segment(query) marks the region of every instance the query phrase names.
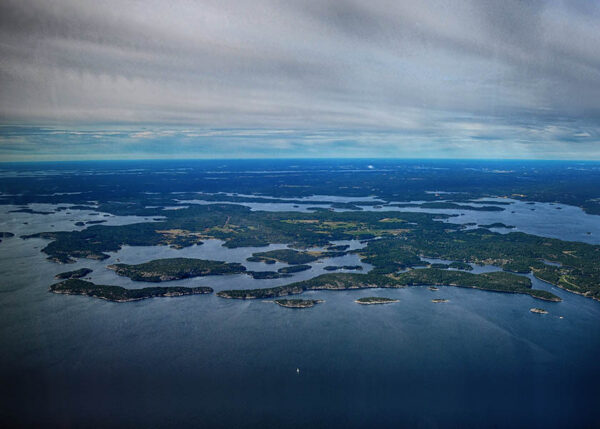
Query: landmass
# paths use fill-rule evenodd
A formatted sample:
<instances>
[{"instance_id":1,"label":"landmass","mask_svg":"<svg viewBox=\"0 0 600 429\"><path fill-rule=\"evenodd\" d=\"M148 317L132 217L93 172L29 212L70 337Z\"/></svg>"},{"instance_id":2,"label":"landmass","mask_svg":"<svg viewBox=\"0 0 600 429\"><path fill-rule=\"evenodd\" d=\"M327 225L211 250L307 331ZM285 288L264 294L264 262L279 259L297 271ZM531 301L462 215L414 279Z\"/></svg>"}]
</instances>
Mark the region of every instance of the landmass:
<instances>
[{"instance_id":1,"label":"landmass","mask_svg":"<svg viewBox=\"0 0 600 429\"><path fill-rule=\"evenodd\" d=\"M305 263L316 261L318 256L306 252L302 252L290 249L282 249L278 250L274 250L265 252L259 252L255 253L250 257L246 259L251 262L265 262L269 263L280 262L286 263L292 265L307 264Z\"/></svg>"},{"instance_id":2,"label":"landmass","mask_svg":"<svg viewBox=\"0 0 600 429\"><path fill-rule=\"evenodd\" d=\"M269 262L283 262L292 265L302 265L324 258L355 253L363 263L371 264L373 268L368 275L379 275L402 279L408 278L401 271L425 265L421 257L426 257L455 261L437 271L450 273L449 268L469 271L468 264L490 264L517 273L533 273L536 277L574 293L600 300L600 246L578 242L571 242L517 232L501 234L483 228L467 229L462 225L439 221L451 219L451 215L402 212L383 212L361 211L332 212L327 210L312 213L290 212L262 212L232 204L209 204L165 212L165 218L160 221L115 226L93 225L81 231L46 232L24 236L43 238L51 241L42 249L51 261L62 263L74 262L75 258L107 259L109 252L116 252L124 245L167 245L177 247L201 245L203 239L222 239L226 247L266 246L275 243L284 243L299 249L330 246L333 242L343 240L358 240L367 244L363 249L314 252L285 249L254 253L250 260ZM120 214L151 215L152 211L137 207L138 202L127 204L99 203L98 210ZM492 290L498 286L486 276L477 275L477 288ZM541 298L544 291L516 288ZM185 271L173 274L173 279L186 277ZM470 285L471 280L460 278L457 284ZM224 271L239 272L244 271L240 268L227 267ZM548 266L543 260L559 263L560 267ZM507 285L502 291L516 289ZM451 283L456 280L452 277L447 277Z\"/></svg>"},{"instance_id":3,"label":"landmass","mask_svg":"<svg viewBox=\"0 0 600 429\"><path fill-rule=\"evenodd\" d=\"M317 304L324 302L321 300L315 300L293 299L279 299L274 301L277 304L283 307L290 308L308 308L312 307Z\"/></svg>"},{"instance_id":4,"label":"landmass","mask_svg":"<svg viewBox=\"0 0 600 429\"><path fill-rule=\"evenodd\" d=\"M496 222L496 223L487 224L483 225L479 225L479 227L484 228L488 228L486 229L493 228L499 228L512 229L517 228L513 225L507 225L503 223Z\"/></svg>"},{"instance_id":5,"label":"landmass","mask_svg":"<svg viewBox=\"0 0 600 429\"><path fill-rule=\"evenodd\" d=\"M346 270L357 270L359 271L363 269L363 267L359 265L346 265L342 266L325 266L323 269L327 271Z\"/></svg>"},{"instance_id":6,"label":"landmass","mask_svg":"<svg viewBox=\"0 0 600 429\"><path fill-rule=\"evenodd\" d=\"M286 273L282 273L273 271L245 271L244 274L247 274L251 276L255 279L274 279L287 277L291 277L291 275Z\"/></svg>"},{"instance_id":7,"label":"landmass","mask_svg":"<svg viewBox=\"0 0 600 429\"><path fill-rule=\"evenodd\" d=\"M342 290L372 288L395 288L409 286L443 285L479 289L496 292L528 294L534 298L556 302L560 301L560 298L548 291L533 289L529 278L505 272L495 272L479 274L475 274L459 271L449 271L430 268L416 269L392 275L372 274L358 274L342 273L324 274L311 279L276 287L268 288L243 290L225 290L217 293L218 297L234 299L259 299L279 297L294 294L299 294L307 290Z\"/></svg>"},{"instance_id":8,"label":"landmass","mask_svg":"<svg viewBox=\"0 0 600 429\"><path fill-rule=\"evenodd\" d=\"M456 261L449 264L448 267L460 270L472 271L473 269L473 267L469 264L464 262L458 261Z\"/></svg>"},{"instance_id":9,"label":"landmass","mask_svg":"<svg viewBox=\"0 0 600 429\"><path fill-rule=\"evenodd\" d=\"M119 275L128 277L135 281L158 282L168 281L201 276L233 274L245 273L246 269L243 265L236 263L187 258L171 258L167 259L159 259L140 264L132 265L122 263L110 265L106 268L112 269Z\"/></svg>"},{"instance_id":10,"label":"landmass","mask_svg":"<svg viewBox=\"0 0 600 429\"><path fill-rule=\"evenodd\" d=\"M531 307L530 312L538 314L548 314L548 311L545 310L540 308L532 308Z\"/></svg>"},{"instance_id":11,"label":"landmass","mask_svg":"<svg viewBox=\"0 0 600 429\"><path fill-rule=\"evenodd\" d=\"M449 268L449 264L441 263L430 263L429 266L429 268L445 269Z\"/></svg>"},{"instance_id":12,"label":"landmass","mask_svg":"<svg viewBox=\"0 0 600 429\"><path fill-rule=\"evenodd\" d=\"M360 298L354 301L356 302L356 303L364 305L380 304L384 304L400 302L398 301L400 300L383 297L363 297L365 298Z\"/></svg>"},{"instance_id":13,"label":"landmass","mask_svg":"<svg viewBox=\"0 0 600 429\"><path fill-rule=\"evenodd\" d=\"M447 299L432 299L431 302L436 303L445 303L450 301Z\"/></svg>"},{"instance_id":14,"label":"landmass","mask_svg":"<svg viewBox=\"0 0 600 429\"><path fill-rule=\"evenodd\" d=\"M61 282L51 285L49 290L54 293L62 294L81 295L117 302L126 302L158 297L174 297L187 295L212 293L213 289L209 287L194 287L190 288L182 287L150 287L138 289L128 289L117 286L97 285L91 282L78 279L68 279Z\"/></svg>"},{"instance_id":15,"label":"landmass","mask_svg":"<svg viewBox=\"0 0 600 429\"><path fill-rule=\"evenodd\" d=\"M303 271L310 270L312 267L309 265L293 265L291 266L283 267L278 269L278 273L289 274Z\"/></svg>"},{"instance_id":16,"label":"landmass","mask_svg":"<svg viewBox=\"0 0 600 429\"><path fill-rule=\"evenodd\" d=\"M14 236L14 234L9 232L0 232L0 242L1 242L3 238L9 238Z\"/></svg>"},{"instance_id":17,"label":"landmass","mask_svg":"<svg viewBox=\"0 0 600 429\"><path fill-rule=\"evenodd\" d=\"M351 246L347 245L331 245L326 248L330 251L345 251Z\"/></svg>"},{"instance_id":18,"label":"landmass","mask_svg":"<svg viewBox=\"0 0 600 429\"><path fill-rule=\"evenodd\" d=\"M82 268L77 270L60 273L55 276L56 279L71 279L80 278L84 277L92 272L94 270L87 268Z\"/></svg>"}]
</instances>

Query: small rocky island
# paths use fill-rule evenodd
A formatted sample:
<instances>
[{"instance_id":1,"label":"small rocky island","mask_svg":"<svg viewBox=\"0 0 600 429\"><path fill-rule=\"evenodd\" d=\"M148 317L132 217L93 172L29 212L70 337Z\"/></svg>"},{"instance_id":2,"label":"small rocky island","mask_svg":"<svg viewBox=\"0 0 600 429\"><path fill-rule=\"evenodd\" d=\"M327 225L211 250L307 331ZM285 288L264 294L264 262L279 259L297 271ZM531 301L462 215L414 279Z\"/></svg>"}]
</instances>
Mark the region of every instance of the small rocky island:
<instances>
[{"instance_id":1,"label":"small rocky island","mask_svg":"<svg viewBox=\"0 0 600 429\"><path fill-rule=\"evenodd\" d=\"M364 268L360 265L345 265L341 266L325 266L323 269L327 271L346 270L361 270Z\"/></svg>"},{"instance_id":2,"label":"small rocky island","mask_svg":"<svg viewBox=\"0 0 600 429\"><path fill-rule=\"evenodd\" d=\"M493 228L499 228L512 229L517 228L513 225L507 225L503 223L497 222L494 223L481 225L479 225L479 227L488 229Z\"/></svg>"},{"instance_id":3,"label":"small rocky island","mask_svg":"<svg viewBox=\"0 0 600 429\"><path fill-rule=\"evenodd\" d=\"M68 279L50 286L50 292L61 294L78 295L83 295L107 300L115 302L126 302L139 300L156 297L174 297L187 295L212 293L213 289L209 287L149 287L138 289L127 289L119 286L105 285L97 285L91 282L78 279Z\"/></svg>"},{"instance_id":4,"label":"small rocky island","mask_svg":"<svg viewBox=\"0 0 600 429\"><path fill-rule=\"evenodd\" d=\"M321 300L316 300L294 299L278 299L273 302L283 307L290 308L308 308L312 307L317 304L324 302Z\"/></svg>"},{"instance_id":5,"label":"small rocky island","mask_svg":"<svg viewBox=\"0 0 600 429\"><path fill-rule=\"evenodd\" d=\"M0 232L0 242L1 242L3 238L9 238L14 237L14 234L9 232Z\"/></svg>"},{"instance_id":6,"label":"small rocky island","mask_svg":"<svg viewBox=\"0 0 600 429\"><path fill-rule=\"evenodd\" d=\"M66 279L73 279L80 278L84 277L92 272L94 270L87 268L82 268L77 270L64 272L58 274L54 276L56 277L54 278L63 280Z\"/></svg>"},{"instance_id":7,"label":"small rocky island","mask_svg":"<svg viewBox=\"0 0 600 429\"><path fill-rule=\"evenodd\" d=\"M383 297L363 297L365 298L360 298L354 301L357 303L363 305L384 304L400 302L398 301L400 300Z\"/></svg>"},{"instance_id":8,"label":"small rocky island","mask_svg":"<svg viewBox=\"0 0 600 429\"><path fill-rule=\"evenodd\" d=\"M246 271L243 273L251 276L255 279L261 280L268 279L275 279L287 277L289 277L292 275L286 273L271 271Z\"/></svg>"},{"instance_id":9,"label":"small rocky island","mask_svg":"<svg viewBox=\"0 0 600 429\"><path fill-rule=\"evenodd\" d=\"M294 265L283 267L278 269L278 273L287 274L295 273L303 271L310 270L312 267L309 265L303 264L301 265Z\"/></svg>"},{"instance_id":10,"label":"small rocky island","mask_svg":"<svg viewBox=\"0 0 600 429\"><path fill-rule=\"evenodd\" d=\"M548 314L548 311L545 310L540 308L532 308L531 307L530 312L537 314Z\"/></svg>"},{"instance_id":11,"label":"small rocky island","mask_svg":"<svg viewBox=\"0 0 600 429\"><path fill-rule=\"evenodd\" d=\"M445 303L450 301L447 299L432 299L431 301L434 303Z\"/></svg>"}]
</instances>

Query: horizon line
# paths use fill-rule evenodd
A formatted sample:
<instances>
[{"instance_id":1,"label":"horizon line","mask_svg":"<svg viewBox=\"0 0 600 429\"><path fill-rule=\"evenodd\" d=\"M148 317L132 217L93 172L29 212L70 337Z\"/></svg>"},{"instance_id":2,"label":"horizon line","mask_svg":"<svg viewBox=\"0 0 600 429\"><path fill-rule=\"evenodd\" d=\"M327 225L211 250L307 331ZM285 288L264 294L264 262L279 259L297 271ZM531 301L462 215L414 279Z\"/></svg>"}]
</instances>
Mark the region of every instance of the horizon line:
<instances>
[{"instance_id":1,"label":"horizon line","mask_svg":"<svg viewBox=\"0 0 600 429\"><path fill-rule=\"evenodd\" d=\"M78 159L22 160L0 161L0 165L11 164L61 163L98 162L122 162L177 161L285 161L314 161L337 160L370 160L374 161L378 160L393 161L489 161L514 162L518 161L531 162L572 162L599 163L600 159L581 159L559 158L471 158L433 157L429 158L413 157L255 157L230 157L228 158L141 158L119 159L110 158L96 159Z\"/></svg>"}]
</instances>

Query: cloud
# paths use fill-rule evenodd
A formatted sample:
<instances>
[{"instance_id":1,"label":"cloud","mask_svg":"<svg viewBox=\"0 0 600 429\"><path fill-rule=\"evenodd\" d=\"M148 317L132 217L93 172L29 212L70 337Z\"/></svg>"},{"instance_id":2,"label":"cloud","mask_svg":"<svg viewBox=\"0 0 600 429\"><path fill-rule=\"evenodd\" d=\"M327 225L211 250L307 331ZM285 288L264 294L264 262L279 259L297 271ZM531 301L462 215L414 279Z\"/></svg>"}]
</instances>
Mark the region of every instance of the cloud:
<instances>
[{"instance_id":1,"label":"cloud","mask_svg":"<svg viewBox=\"0 0 600 429\"><path fill-rule=\"evenodd\" d=\"M130 141L140 141L142 154L149 153L152 141L161 141L177 153L181 129L190 128L194 135L185 136L200 154L213 133L226 134L228 141L242 143L238 131L294 130L297 143L284 142L289 133L263 139L277 151L292 151L302 144L328 151L322 140L311 138L311 133L326 130L355 143L342 146L351 153L367 153L370 144L374 154L405 153L404 146L423 141L435 154L455 153L457 145L482 154L489 142L510 138L518 155L543 154L543 149L573 143L567 154L590 155L581 151L598 141L600 125L600 11L599 2L589 1L420 1L289 0L144 2L108 0L5 0L0 3L0 123L46 125L73 131L104 128L129 129L128 136L101 136L115 143L102 148L112 154L131 147ZM4 142L14 137L2 135L0 155L7 149ZM386 150L374 136L386 135ZM81 150L96 150L89 141Z\"/></svg>"}]
</instances>

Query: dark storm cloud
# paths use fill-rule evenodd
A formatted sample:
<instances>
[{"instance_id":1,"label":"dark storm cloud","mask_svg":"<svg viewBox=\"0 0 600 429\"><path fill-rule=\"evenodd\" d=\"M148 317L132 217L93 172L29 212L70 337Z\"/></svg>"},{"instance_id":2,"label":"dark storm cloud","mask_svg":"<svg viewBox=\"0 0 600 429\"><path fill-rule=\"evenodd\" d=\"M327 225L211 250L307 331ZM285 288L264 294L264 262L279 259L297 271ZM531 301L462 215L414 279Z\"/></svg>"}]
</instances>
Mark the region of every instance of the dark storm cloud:
<instances>
[{"instance_id":1,"label":"dark storm cloud","mask_svg":"<svg viewBox=\"0 0 600 429\"><path fill-rule=\"evenodd\" d=\"M294 143L288 149L302 151L318 147L325 153L336 150L335 142L354 140L354 153L362 155L370 143L375 155L402 155L417 143L425 153L442 155L470 151L483 155L492 142L504 140L520 156L544 154L544 147L567 156L596 155L600 122L600 8L596 1L386 1L316 0L194 1L166 2L0 0L0 120L6 124L47 124L74 131L90 126L151 126L156 139L166 126L191 126L202 130L197 152L201 156L210 128L294 129ZM47 135L34 137L40 148L59 151L58 142ZM0 133L0 151L17 150L15 137ZM183 137L172 140L173 150L194 151L193 144ZM119 137L119 147L145 151L128 137ZM309 139L310 131L328 130L320 140ZM281 145L265 130L265 144ZM96 137L85 148L95 151ZM151 154L153 145L146 137L147 152Z\"/></svg>"}]
</instances>

